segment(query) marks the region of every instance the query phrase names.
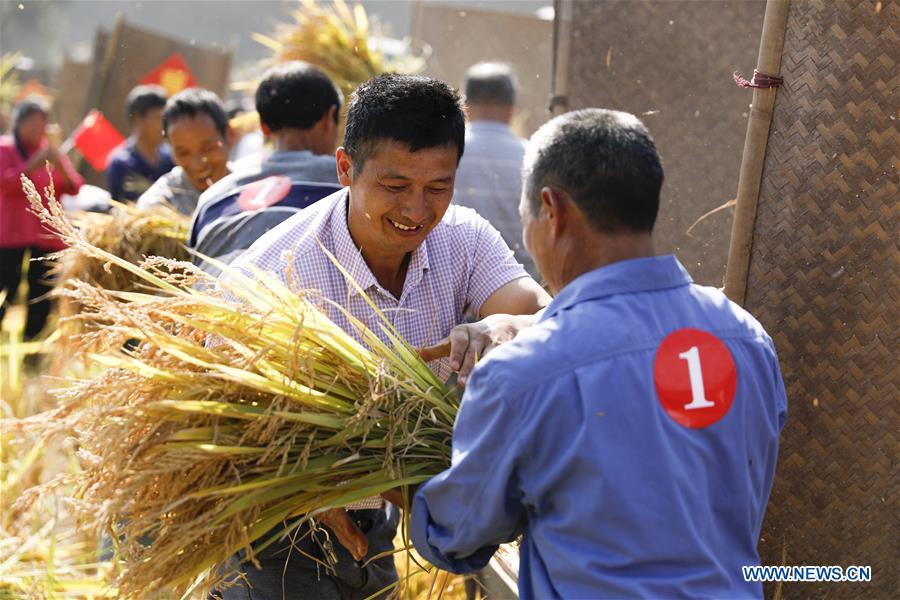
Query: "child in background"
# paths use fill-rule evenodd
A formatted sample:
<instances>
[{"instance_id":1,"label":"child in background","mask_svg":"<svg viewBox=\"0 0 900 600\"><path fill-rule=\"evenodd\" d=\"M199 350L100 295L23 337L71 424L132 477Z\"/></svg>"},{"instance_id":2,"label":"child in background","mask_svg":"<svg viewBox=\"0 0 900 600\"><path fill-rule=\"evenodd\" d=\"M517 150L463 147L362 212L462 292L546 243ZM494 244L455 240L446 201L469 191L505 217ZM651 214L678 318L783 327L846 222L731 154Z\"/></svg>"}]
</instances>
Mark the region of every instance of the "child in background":
<instances>
[{"instance_id":1,"label":"child in background","mask_svg":"<svg viewBox=\"0 0 900 600\"><path fill-rule=\"evenodd\" d=\"M131 135L118 149L114 150L106 170L109 192L114 200L123 201L136 201L157 179L171 170L174 165L168 147L164 144L162 120L166 99L166 92L161 86L143 85L134 88L129 94L127 101L127 111L132 127Z\"/></svg>"},{"instance_id":2,"label":"child in background","mask_svg":"<svg viewBox=\"0 0 900 600\"><path fill-rule=\"evenodd\" d=\"M216 94L206 89L191 88L177 94L167 101L163 114L163 130L171 146L176 166L156 181L138 200L138 204L142 209L167 202L184 216L191 216L196 208L200 193L229 173L228 119L223 104Z\"/></svg>"}]
</instances>

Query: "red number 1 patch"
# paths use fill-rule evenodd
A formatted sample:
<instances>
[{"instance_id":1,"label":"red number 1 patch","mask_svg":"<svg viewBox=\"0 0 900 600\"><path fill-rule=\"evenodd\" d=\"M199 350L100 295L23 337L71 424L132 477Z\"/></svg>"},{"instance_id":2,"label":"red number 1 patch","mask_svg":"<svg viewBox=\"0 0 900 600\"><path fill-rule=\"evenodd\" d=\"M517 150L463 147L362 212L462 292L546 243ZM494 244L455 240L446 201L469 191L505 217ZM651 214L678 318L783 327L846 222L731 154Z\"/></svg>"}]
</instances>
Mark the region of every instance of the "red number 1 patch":
<instances>
[{"instance_id":1,"label":"red number 1 patch","mask_svg":"<svg viewBox=\"0 0 900 600\"><path fill-rule=\"evenodd\" d=\"M238 205L241 211L254 211L274 205L286 197L291 190L292 185L290 177L280 175L267 177L247 185L241 192L238 198Z\"/></svg>"},{"instance_id":2,"label":"red number 1 patch","mask_svg":"<svg viewBox=\"0 0 900 600\"><path fill-rule=\"evenodd\" d=\"M721 420L730 409L736 389L737 375L735 364L729 350L719 338L705 331L685 328L675 331L666 337L657 350L654 361L654 382L660 402L670 417L682 426L690 428L704 428Z\"/></svg>"}]
</instances>

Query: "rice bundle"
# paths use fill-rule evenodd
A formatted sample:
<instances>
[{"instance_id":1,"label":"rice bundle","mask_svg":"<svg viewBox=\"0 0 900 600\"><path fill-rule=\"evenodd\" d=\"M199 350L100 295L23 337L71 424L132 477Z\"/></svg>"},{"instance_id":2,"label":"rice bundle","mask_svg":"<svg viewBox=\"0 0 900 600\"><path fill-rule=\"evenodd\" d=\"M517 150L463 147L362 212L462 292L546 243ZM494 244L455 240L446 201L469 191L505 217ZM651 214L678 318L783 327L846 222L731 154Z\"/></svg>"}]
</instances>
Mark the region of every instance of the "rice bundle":
<instances>
[{"instance_id":1,"label":"rice bundle","mask_svg":"<svg viewBox=\"0 0 900 600\"><path fill-rule=\"evenodd\" d=\"M188 263L149 257L139 267L90 244L67 220L48 187L48 211L31 182L22 178L33 209L77 252L121 267L154 288L152 293L107 290L85 281L71 281L64 292L82 306L98 329L84 334L97 351L91 358L105 368L99 375L58 391L60 407L23 424L75 435L84 469L55 483L73 485L73 505L83 524L112 532L125 566L115 584L122 597L138 597L157 590L180 593L193 589L207 589L228 574L227 559L241 549L253 561L253 542L272 543L278 536L263 537L275 527L291 528L326 510L347 505L396 487L423 481L449 465L452 427L459 400L384 320L382 332L389 344L348 315L365 345L336 325L320 309L330 302L311 292L297 294L270 274L254 271L250 277L226 268L227 281L213 281ZM122 349L127 339L140 341L131 351Z\"/></svg>"},{"instance_id":2,"label":"rice bundle","mask_svg":"<svg viewBox=\"0 0 900 600\"><path fill-rule=\"evenodd\" d=\"M77 213L72 219L73 224L79 229L83 238L90 244L135 265L148 256L158 256L180 260L187 260L189 256L185 247L189 234L190 220L169 206L162 204L148 210L137 206L113 201L110 213L86 212ZM62 255L57 271L58 278L61 283L74 279L95 283L108 290L133 291L143 282L135 274L116 266L111 261L99 261L82 253L73 252Z\"/></svg>"},{"instance_id":3,"label":"rice bundle","mask_svg":"<svg viewBox=\"0 0 900 600\"><path fill-rule=\"evenodd\" d=\"M294 22L279 24L272 36L256 33L251 34L252 38L272 52L272 56L263 61L263 68L283 62L298 60L307 62L324 71L340 89L346 99L361 84L382 73L420 73L424 68L426 58L405 53L399 56L389 56L379 48L380 35L377 21L370 19L362 5L356 4L351 11L344 0L327 3L312 0L299 0L299 6L290 13ZM229 123L232 128L241 134L259 130L259 114L254 111L235 116ZM233 84L232 89L247 91L256 90L258 81L241 81ZM426 46L424 54L430 53L430 47Z\"/></svg>"},{"instance_id":4,"label":"rice bundle","mask_svg":"<svg viewBox=\"0 0 900 600\"><path fill-rule=\"evenodd\" d=\"M147 256L156 256L185 261L189 255L185 246L189 233L189 219L164 203L146 210L133 204L113 202L110 213L78 212L71 218L84 240L93 246L133 264L137 264ZM90 330L94 325L84 312L76 299L64 293L67 282L76 280L93 283L107 290L132 291L146 288L140 277L108 260L98 260L79 252L63 252L54 255L58 259L55 265L56 295L60 297L58 310L61 352L57 353L51 370L57 373L76 365L71 359L80 349L76 335L80 332Z\"/></svg>"},{"instance_id":5,"label":"rice bundle","mask_svg":"<svg viewBox=\"0 0 900 600\"><path fill-rule=\"evenodd\" d=\"M279 25L274 38L259 34L253 34L253 39L272 50L276 62L302 60L319 67L340 87L346 97L360 84L384 72L399 72L412 73L421 71L425 62L420 58L408 56L391 60L372 44L373 37L373 27L362 5L356 4L352 11L343 0L335 0L332 4L319 3L314 0L300 0L300 6L291 13L295 23Z\"/></svg>"}]
</instances>

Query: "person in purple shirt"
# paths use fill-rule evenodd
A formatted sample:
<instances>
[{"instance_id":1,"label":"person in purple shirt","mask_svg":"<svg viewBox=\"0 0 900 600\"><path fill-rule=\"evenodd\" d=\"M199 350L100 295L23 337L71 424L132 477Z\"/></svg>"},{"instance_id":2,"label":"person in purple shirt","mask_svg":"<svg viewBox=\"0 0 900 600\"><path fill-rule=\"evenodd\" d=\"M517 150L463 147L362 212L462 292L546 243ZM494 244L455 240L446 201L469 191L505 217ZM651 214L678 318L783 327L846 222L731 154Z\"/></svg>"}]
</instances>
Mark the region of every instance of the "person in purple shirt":
<instances>
[{"instance_id":1,"label":"person in purple shirt","mask_svg":"<svg viewBox=\"0 0 900 600\"><path fill-rule=\"evenodd\" d=\"M555 298L534 325L486 356L473 370L455 424L451 467L419 487L412 503L410 536L418 552L435 566L459 573L483 569L499 545L521 537L518 587L521 598L762 597L761 584L744 581L741 566L758 564L757 542L773 479L787 402L775 348L760 323L716 289L695 285L675 256L655 256L651 234L657 214L663 170L650 134L633 114L589 108L557 117L533 134L525 159L523 196L520 207L525 243Z\"/></svg>"},{"instance_id":2,"label":"person in purple shirt","mask_svg":"<svg viewBox=\"0 0 900 600\"><path fill-rule=\"evenodd\" d=\"M120 146L112 152L106 170L106 174L109 191L114 200L134 202L158 179L170 171L175 166L168 146L164 143L163 114L167 99L165 91L161 86L142 85L134 88L129 94L127 100L127 110L132 129L130 137Z\"/></svg>"},{"instance_id":3,"label":"person in purple shirt","mask_svg":"<svg viewBox=\"0 0 900 600\"><path fill-rule=\"evenodd\" d=\"M348 103L344 141L335 156L337 178L344 188L309 205L265 233L231 264L232 270L252 277L255 269L268 272L299 293L315 292L326 301L321 307L336 323L365 344L361 333L337 305L389 342L373 304L405 340L421 350L435 372L446 379L455 370L463 383L477 356L511 336L549 302L549 296L524 270L497 230L472 209L451 205L456 170L465 146L464 116L459 94L440 81L424 77L383 74L356 88ZM397 577L392 553L398 518L397 509L376 496L346 507L317 515L316 520L327 527L337 561L328 566L328 555L307 523L255 556L256 564L244 564L245 577L216 593L225 600L246 600L250 598L358 599L387 596ZM334 256L365 294L359 294L323 249ZM468 323L467 316L476 314L481 321Z\"/></svg>"}]
</instances>

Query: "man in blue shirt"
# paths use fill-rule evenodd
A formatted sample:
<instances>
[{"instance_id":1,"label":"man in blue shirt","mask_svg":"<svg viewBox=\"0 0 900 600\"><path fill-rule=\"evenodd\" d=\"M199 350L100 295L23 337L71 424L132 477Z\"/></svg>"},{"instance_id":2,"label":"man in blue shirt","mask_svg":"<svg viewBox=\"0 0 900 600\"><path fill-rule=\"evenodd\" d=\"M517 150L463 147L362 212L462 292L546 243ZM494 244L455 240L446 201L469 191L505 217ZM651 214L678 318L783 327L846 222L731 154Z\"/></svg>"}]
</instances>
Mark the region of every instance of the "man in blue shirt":
<instances>
[{"instance_id":1,"label":"man in blue shirt","mask_svg":"<svg viewBox=\"0 0 900 600\"><path fill-rule=\"evenodd\" d=\"M159 178L166 174L175 166L168 146L164 144L163 114L167 98L164 90L161 86L143 85L134 88L129 94L127 101L127 111L132 127L131 135L120 147L113 151L106 169L106 174L109 191L114 200L135 202Z\"/></svg>"},{"instance_id":2,"label":"man in blue shirt","mask_svg":"<svg viewBox=\"0 0 900 600\"><path fill-rule=\"evenodd\" d=\"M484 568L498 546L521 535L519 589L523 598L761 597L761 584L744 582L740 566L758 564L757 542L775 470L779 436L786 414L786 398L773 342L756 320L717 290L695 285L674 256L654 256L651 232L657 214L663 171L652 140L640 120L626 113L591 108L554 118L532 137L525 161L525 184L520 208L526 245L555 297L536 324L490 354L473 370L454 429L452 467L419 487L412 504L411 537L418 551L433 564L458 573Z\"/></svg>"}]
</instances>

